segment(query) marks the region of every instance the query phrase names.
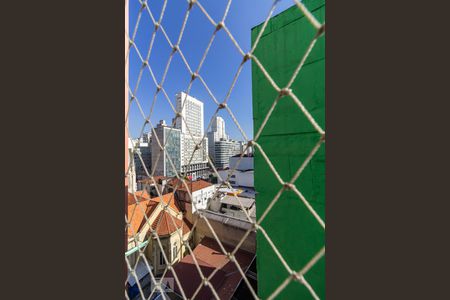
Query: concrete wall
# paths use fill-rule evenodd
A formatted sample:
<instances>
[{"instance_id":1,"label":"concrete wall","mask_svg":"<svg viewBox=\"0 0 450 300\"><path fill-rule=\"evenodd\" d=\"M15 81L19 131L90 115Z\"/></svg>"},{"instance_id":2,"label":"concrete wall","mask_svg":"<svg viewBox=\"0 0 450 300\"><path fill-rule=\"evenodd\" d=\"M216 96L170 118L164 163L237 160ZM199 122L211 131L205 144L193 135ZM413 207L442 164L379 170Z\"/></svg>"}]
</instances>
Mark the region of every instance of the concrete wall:
<instances>
[{"instance_id":1,"label":"concrete wall","mask_svg":"<svg viewBox=\"0 0 450 300\"><path fill-rule=\"evenodd\" d=\"M236 170L232 173L233 178L232 176L229 180L229 181L232 186L254 187L254 171L240 172L242 171ZM218 173L221 178L218 178L218 183L222 182L227 179L229 174L232 170L218 170Z\"/></svg>"},{"instance_id":2,"label":"concrete wall","mask_svg":"<svg viewBox=\"0 0 450 300\"><path fill-rule=\"evenodd\" d=\"M221 242L228 244L232 246L236 246L240 241L244 235L246 231L214 220L208 219L210 224L219 238ZM202 238L206 236L215 239L205 220L203 219L199 219L197 224L196 229L194 236L194 244L196 245L200 242ZM255 233L251 232L242 245L239 249L245 250L252 253L256 253L256 240Z\"/></svg>"},{"instance_id":3,"label":"concrete wall","mask_svg":"<svg viewBox=\"0 0 450 300\"><path fill-rule=\"evenodd\" d=\"M230 183L235 182L236 187L237 186L254 187L254 171L252 171L242 172L238 171L233 174L234 176L235 174L235 178L230 178Z\"/></svg>"},{"instance_id":4,"label":"concrete wall","mask_svg":"<svg viewBox=\"0 0 450 300\"><path fill-rule=\"evenodd\" d=\"M236 170L247 170L254 169L254 162L253 157L242 157L242 158L239 162L240 157L232 157L231 156L229 165L230 169L236 168L235 167L236 164L237 166Z\"/></svg>"},{"instance_id":5,"label":"concrete wall","mask_svg":"<svg viewBox=\"0 0 450 300\"><path fill-rule=\"evenodd\" d=\"M209 204L208 209L215 212L219 212L221 207L221 199L224 197L219 194L209 202Z\"/></svg>"},{"instance_id":6,"label":"concrete wall","mask_svg":"<svg viewBox=\"0 0 450 300\"><path fill-rule=\"evenodd\" d=\"M188 203L184 203L184 209L186 209L186 213L191 215L199 209L207 209L210 200L214 194L215 188L214 185L192 192L193 201L195 202L195 206ZM191 202L191 200L188 193L184 191L178 190L176 191L179 200L185 202ZM187 220L191 220L189 215Z\"/></svg>"}]
</instances>

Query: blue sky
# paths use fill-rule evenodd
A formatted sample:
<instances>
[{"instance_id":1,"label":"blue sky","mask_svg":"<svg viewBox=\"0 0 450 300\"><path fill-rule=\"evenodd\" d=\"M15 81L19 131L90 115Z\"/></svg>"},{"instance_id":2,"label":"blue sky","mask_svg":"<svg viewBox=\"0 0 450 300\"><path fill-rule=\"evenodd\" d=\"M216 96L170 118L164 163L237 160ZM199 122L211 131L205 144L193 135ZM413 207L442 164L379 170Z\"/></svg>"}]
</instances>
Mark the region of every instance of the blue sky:
<instances>
[{"instance_id":1,"label":"blue sky","mask_svg":"<svg viewBox=\"0 0 450 300\"><path fill-rule=\"evenodd\" d=\"M225 32L221 30L217 34L200 72L203 78L218 101L223 101L241 61L242 57ZM225 21L227 26L245 53L251 49L251 28L263 22L266 18L273 0L234 0L231 4L229 13ZM209 22L198 6L194 6L190 13L180 47L192 70L196 69L211 37L215 27ZM248 61L244 67L227 103L245 132L248 138L253 138L251 74L251 65ZM175 94L180 91L185 91L189 84L190 76L180 56L175 53L163 86L175 107ZM162 24L172 42L176 42L186 12L187 4L186 0L168 0ZM149 61L158 83L162 78L171 50L162 33L158 30ZM142 81L136 93L145 114L149 114L156 89L148 70L144 70ZM144 11L135 40L136 45L143 56L147 55L149 44L154 28L148 13ZM190 94L204 102L204 123L206 128L217 107L200 81L196 80L192 86ZM157 97L151 121L155 125L160 119L165 119L170 124L174 114L163 94L159 93ZM222 18L228 0L204 0L200 2L212 18L217 22ZM143 123L143 119L136 104L130 106L129 124L131 136L135 138L139 136ZM130 85L133 90L142 64L133 49L130 54L130 66L129 75ZM243 140L242 136L226 110L220 110L219 115L223 117L226 123L226 131L234 139ZM129 8L130 12L130 36L134 29L140 5L137 0L130 0ZM159 18L164 0L148 0L150 9L155 19ZM293 5L292 0L284 0L278 3L274 15ZM149 124L144 131L150 131Z\"/></svg>"}]
</instances>

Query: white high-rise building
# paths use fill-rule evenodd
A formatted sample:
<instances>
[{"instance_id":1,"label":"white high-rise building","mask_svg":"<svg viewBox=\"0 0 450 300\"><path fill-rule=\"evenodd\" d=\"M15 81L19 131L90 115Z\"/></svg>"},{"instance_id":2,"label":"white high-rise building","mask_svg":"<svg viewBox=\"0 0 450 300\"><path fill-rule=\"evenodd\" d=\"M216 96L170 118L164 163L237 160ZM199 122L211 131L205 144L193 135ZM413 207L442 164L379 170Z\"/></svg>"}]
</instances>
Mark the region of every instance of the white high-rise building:
<instances>
[{"instance_id":1,"label":"white high-rise building","mask_svg":"<svg viewBox=\"0 0 450 300\"><path fill-rule=\"evenodd\" d=\"M221 139L228 139L228 138L225 131L225 122L222 117L218 116L216 116L213 120L212 124L211 125L211 130L212 132L216 132L218 134L215 136L216 140L214 141L217 141Z\"/></svg>"},{"instance_id":2,"label":"white high-rise building","mask_svg":"<svg viewBox=\"0 0 450 300\"><path fill-rule=\"evenodd\" d=\"M184 121L180 118L177 118L175 128L180 129L182 133L189 133L195 136L203 136L204 130L203 126L204 126L203 120L204 114L203 106L203 102L183 92L179 92L181 93L176 94L176 108L179 113L180 111ZM187 126L190 130L188 132Z\"/></svg>"},{"instance_id":3,"label":"white high-rise building","mask_svg":"<svg viewBox=\"0 0 450 300\"><path fill-rule=\"evenodd\" d=\"M203 120L204 114L203 102L183 92L181 92L176 95L176 110L181 113L181 117L177 118L175 124L175 128L180 129L181 133L181 172L186 175L190 175L195 179L198 177L205 176L208 170L208 161L207 157L208 153L208 140L203 137L204 131L204 124ZM202 141L200 148L195 151L196 145L200 144Z\"/></svg>"},{"instance_id":4,"label":"white high-rise building","mask_svg":"<svg viewBox=\"0 0 450 300\"><path fill-rule=\"evenodd\" d=\"M229 161L232 156L241 154L241 147L240 142L232 140L221 139L221 140L215 142L215 158L214 162L217 169L225 169L229 167Z\"/></svg>"},{"instance_id":5,"label":"white high-rise building","mask_svg":"<svg viewBox=\"0 0 450 300\"><path fill-rule=\"evenodd\" d=\"M235 155L242 153L242 142L237 141L229 139L226 133L225 128L225 124L224 120L220 116L216 116L213 120L211 128L211 131L207 133L208 141L208 151L209 155L214 162L216 168L221 169L228 168L229 164L229 158Z\"/></svg>"}]
</instances>

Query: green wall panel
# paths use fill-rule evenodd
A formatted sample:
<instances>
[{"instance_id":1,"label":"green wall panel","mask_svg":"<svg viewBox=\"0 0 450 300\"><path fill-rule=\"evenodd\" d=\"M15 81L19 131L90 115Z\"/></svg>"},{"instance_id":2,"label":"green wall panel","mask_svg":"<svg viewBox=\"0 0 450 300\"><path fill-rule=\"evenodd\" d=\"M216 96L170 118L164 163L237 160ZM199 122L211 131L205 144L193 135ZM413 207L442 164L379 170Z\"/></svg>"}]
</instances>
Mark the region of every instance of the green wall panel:
<instances>
[{"instance_id":1,"label":"green wall panel","mask_svg":"<svg viewBox=\"0 0 450 300\"><path fill-rule=\"evenodd\" d=\"M323 229L298 197L291 191L285 191L261 225L265 230L291 268L298 271L325 245L325 233ZM283 97L274 110L258 141L284 181L289 181L306 158L319 139L319 135L290 97ZM316 32L312 26L297 7L294 6L271 18L254 53L279 87L283 87L288 83ZM291 88L322 128L325 130L325 37L321 36L317 41L305 64ZM289 275L263 235L258 230L257 237L257 255L258 295L263 299L267 298ZM325 143L324 143L295 183L298 188L321 217L325 221ZM255 187L258 193L256 197L258 220L281 187L259 150L255 150ZM252 85L254 130L255 135L277 95L277 93L254 62L252 65ZM322 258L305 276L320 298L325 298L325 258ZM309 291L298 282L291 282L277 298L282 299L312 299ZM325 22L325 2L321 0L302 1L320 22ZM263 25L262 24L252 28L252 46Z\"/></svg>"}]
</instances>

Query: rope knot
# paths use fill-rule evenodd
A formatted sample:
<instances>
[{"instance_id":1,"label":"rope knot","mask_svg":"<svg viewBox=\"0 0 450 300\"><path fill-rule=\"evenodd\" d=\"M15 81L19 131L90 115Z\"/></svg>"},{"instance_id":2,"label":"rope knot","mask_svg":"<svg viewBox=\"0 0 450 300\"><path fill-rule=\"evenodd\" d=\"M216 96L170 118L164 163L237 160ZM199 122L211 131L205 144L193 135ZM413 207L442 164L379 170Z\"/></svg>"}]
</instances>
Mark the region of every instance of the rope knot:
<instances>
[{"instance_id":1,"label":"rope knot","mask_svg":"<svg viewBox=\"0 0 450 300\"><path fill-rule=\"evenodd\" d=\"M243 58L243 62L245 62L250 59L251 59L252 55L251 53L246 53Z\"/></svg>"},{"instance_id":2,"label":"rope knot","mask_svg":"<svg viewBox=\"0 0 450 300\"><path fill-rule=\"evenodd\" d=\"M291 183L288 182L284 183L283 187L288 190L292 190L294 189L294 185Z\"/></svg>"},{"instance_id":3,"label":"rope knot","mask_svg":"<svg viewBox=\"0 0 450 300\"><path fill-rule=\"evenodd\" d=\"M219 22L216 26L216 31L218 31L224 27L224 22L223 21Z\"/></svg>"},{"instance_id":4,"label":"rope knot","mask_svg":"<svg viewBox=\"0 0 450 300\"><path fill-rule=\"evenodd\" d=\"M193 6L194 4L195 6L196 0L191 0L189 3L189 8L190 10Z\"/></svg>"},{"instance_id":5,"label":"rope knot","mask_svg":"<svg viewBox=\"0 0 450 300\"><path fill-rule=\"evenodd\" d=\"M284 88L280 90L279 94L282 96L287 96L291 94L292 90L287 88Z\"/></svg>"},{"instance_id":6,"label":"rope knot","mask_svg":"<svg viewBox=\"0 0 450 300\"><path fill-rule=\"evenodd\" d=\"M320 28L317 30L316 37L318 37L325 33L325 24L322 24Z\"/></svg>"}]
</instances>

